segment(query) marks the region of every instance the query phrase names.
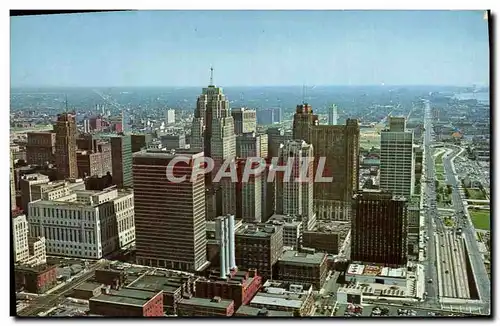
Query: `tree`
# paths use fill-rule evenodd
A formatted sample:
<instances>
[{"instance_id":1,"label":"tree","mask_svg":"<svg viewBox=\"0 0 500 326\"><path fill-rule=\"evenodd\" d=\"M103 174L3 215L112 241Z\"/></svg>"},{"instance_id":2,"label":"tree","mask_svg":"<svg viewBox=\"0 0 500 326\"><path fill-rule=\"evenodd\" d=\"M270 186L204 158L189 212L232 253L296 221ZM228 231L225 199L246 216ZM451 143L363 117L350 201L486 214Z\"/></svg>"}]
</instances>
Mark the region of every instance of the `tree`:
<instances>
[{"instance_id":1,"label":"tree","mask_svg":"<svg viewBox=\"0 0 500 326\"><path fill-rule=\"evenodd\" d=\"M436 200L437 202L441 202L441 195L438 193L436 193Z\"/></svg>"},{"instance_id":2,"label":"tree","mask_svg":"<svg viewBox=\"0 0 500 326\"><path fill-rule=\"evenodd\" d=\"M436 178L435 180L435 188L437 189L439 186L439 182Z\"/></svg>"}]
</instances>

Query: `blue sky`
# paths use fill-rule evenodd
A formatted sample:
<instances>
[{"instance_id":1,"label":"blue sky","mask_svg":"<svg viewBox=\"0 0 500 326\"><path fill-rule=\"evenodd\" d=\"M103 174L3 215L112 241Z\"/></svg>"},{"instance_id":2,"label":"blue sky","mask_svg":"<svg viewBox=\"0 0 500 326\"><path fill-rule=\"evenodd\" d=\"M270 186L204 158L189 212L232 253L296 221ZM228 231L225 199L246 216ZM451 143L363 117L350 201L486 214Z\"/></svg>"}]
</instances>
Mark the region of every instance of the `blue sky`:
<instances>
[{"instance_id":1,"label":"blue sky","mask_svg":"<svg viewBox=\"0 0 500 326\"><path fill-rule=\"evenodd\" d=\"M487 85L489 78L489 59L488 26L481 11L138 11L81 14L11 17L11 86L201 86L209 83L209 67L214 66L215 83L222 86L307 85L424 85Z\"/></svg>"}]
</instances>

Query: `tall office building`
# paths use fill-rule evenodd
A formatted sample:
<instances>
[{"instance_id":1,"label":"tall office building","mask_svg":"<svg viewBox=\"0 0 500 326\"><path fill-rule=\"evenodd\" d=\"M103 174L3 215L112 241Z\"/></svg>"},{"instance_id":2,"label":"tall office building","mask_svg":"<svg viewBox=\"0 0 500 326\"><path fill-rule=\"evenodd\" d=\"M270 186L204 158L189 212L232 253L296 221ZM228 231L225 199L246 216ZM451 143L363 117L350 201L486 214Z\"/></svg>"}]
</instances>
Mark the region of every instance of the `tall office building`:
<instances>
[{"instance_id":1,"label":"tall office building","mask_svg":"<svg viewBox=\"0 0 500 326\"><path fill-rule=\"evenodd\" d=\"M166 122L167 124L171 124L175 123L175 110L173 109L168 109L166 112Z\"/></svg>"},{"instance_id":2,"label":"tall office building","mask_svg":"<svg viewBox=\"0 0 500 326\"><path fill-rule=\"evenodd\" d=\"M149 144L151 144L153 140L153 135L150 133L142 133L140 134L131 134L131 145L132 153L134 153L147 148Z\"/></svg>"},{"instance_id":3,"label":"tall office building","mask_svg":"<svg viewBox=\"0 0 500 326\"><path fill-rule=\"evenodd\" d=\"M113 183L119 188L133 187L132 170L132 154L131 135L115 135L110 138L112 158L112 173Z\"/></svg>"},{"instance_id":4,"label":"tall office building","mask_svg":"<svg viewBox=\"0 0 500 326\"><path fill-rule=\"evenodd\" d=\"M268 142L268 156L269 158L278 157L280 145L285 143L287 140L291 140L292 139L292 135L288 134L285 133L284 129L280 128L268 128L267 130Z\"/></svg>"},{"instance_id":5,"label":"tall office building","mask_svg":"<svg viewBox=\"0 0 500 326\"><path fill-rule=\"evenodd\" d=\"M15 181L14 166L14 162L12 154L12 151L10 151L10 178L10 201L11 211L16 210L17 207L16 202L16 192Z\"/></svg>"},{"instance_id":6,"label":"tall office building","mask_svg":"<svg viewBox=\"0 0 500 326\"><path fill-rule=\"evenodd\" d=\"M262 195L263 185L262 187L264 173L260 172L249 176L248 180L243 180L244 171L247 161L246 157L241 159L238 159L236 163L238 175L238 182L235 188L236 194L236 217L247 222L262 222ZM255 170L256 166L253 167Z\"/></svg>"},{"instance_id":7,"label":"tall office building","mask_svg":"<svg viewBox=\"0 0 500 326\"><path fill-rule=\"evenodd\" d=\"M389 117L389 129L381 132L380 178L380 189L391 191L395 195L401 195L409 198L414 192L415 177L414 170L413 130L406 130L405 117Z\"/></svg>"},{"instance_id":8,"label":"tall office building","mask_svg":"<svg viewBox=\"0 0 500 326\"><path fill-rule=\"evenodd\" d=\"M302 139L313 146L315 158L314 171L318 171L318 164L321 157L326 158L322 176L334 178L331 183L319 182L314 183L314 206L318 219L337 220L348 220L350 216L352 195L358 191L359 175L359 140L360 130L358 121L354 119L347 119L346 125L319 125L318 115L313 114L312 107L308 104L297 105L293 123L293 139Z\"/></svg>"},{"instance_id":9,"label":"tall office building","mask_svg":"<svg viewBox=\"0 0 500 326\"><path fill-rule=\"evenodd\" d=\"M76 123L74 114L66 112L62 114L59 114L53 128L56 135L56 139L55 143L56 147L55 154L55 160L58 172L58 179L73 178L77 178L78 174L76 152L77 148L76 143Z\"/></svg>"},{"instance_id":10,"label":"tall office building","mask_svg":"<svg viewBox=\"0 0 500 326\"><path fill-rule=\"evenodd\" d=\"M334 104L333 104L329 107L328 112L328 125L337 125L337 121L338 117L337 114L338 114L337 110L337 106Z\"/></svg>"},{"instance_id":11,"label":"tall office building","mask_svg":"<svg viewBox=\"0 0 500 326\"><path fill-rule=\"evenodd\" d=\"M287 169L291 169L289 180L284 179L288 172L276 172L276 214L301 216L305 230L310 230L314 229L316 222L316 218L313 207L313 200L314 170L313 172L314 157L313 146L302 140L291 140L281 146L279 156L278 165L287 166ZM302 172L307 170L307 173Z\"/></svg>"},{"instance_id":12,"label":"tall office building","mask_svg":"<svg viewBox=\"0 0 500 326\"><path fill-rule=\"evenodd\" d=\"M206 250L205 188L204 178L200 176L191 182L191 173L198 167L193 167L195 159L203 156L202 152L183 151L169 152L160 150L150 149L134 153L133 160L134 201L135 211L136 241L136 255L138 264L189 271L197 271L202 269L207 265ZM171 160L181 158L187 159L189 163L177 162L169 171L176 177L186 176L186 180L178 183L167 178L167 167Z\"/></svg>"},{"instance_id":13,"label":"tall office building","mask_svg":"<svg viewBox=\"0 0 500 326\"><path fill-rule=\"evenodd\" d=\"M257 115L255 110L248 109L244 108L231 108L231 114L234 120L235 135L239 135L245 133L254 132L256 131L257 121Z\"/></svg>"},{"instance_id":14,"label":"tall office building","mask_svg":"<svg viewBox=\"0 0 500 326\"><path fill-rule=\"evenodd\" d=\"M263 144L262 137L267 135L256 135L255 132L250 132L248 133L244 133L236 136L236 155L238 158L261 157L266 157L262 151Z\"/></svg>"},{"instance_id":15,"label":"tall office building","mask_svg":"<svg viewBox=\"0 0 500 326\"><path fill-rule=\"evenodd\" d=\"M407 200L401 196L394 196L389 192L377 190L367 190L361 191L354 195L352 203L351 236L351 260L357 262L381 264L392 266L399 266L406 265L407 261Z\"/></svg>"},{"instance_id":16,"label":"tall office building","mask_svg":"<svg viewBox=\"0 0 500 326\"><path fill-rule=\"evenodd\" d=\"M281 123L282 119L282 109L280 108L265 108L257 111L256 115L258 124L263 125L269 125L277 123Z\"/></svg>"},{"instance_id":17,"label":"tall office building","mask_svg":"<svg viewBox=\"0 0 500 326\"><path fill-rule=\"evenodd\" d=\"M207 88L203 88L202 94L198 97L196 110L192 125L191 146L193 150L202 150L205 156L210 157L214 160L214 167L213 171L219 171L224 161L234 159L236 155L236 138L234 132L234 121L230 111L229 102L223 92L222 88L216 87L213 83L213 68L211 72L210 84ZM228 214L235 214L236 209L234 200L235 190L235 184L229 180L222 179L217 185L212 182L215 173L207 173L205 176L205 184L207 188L207 218L213 219L217 216Z\"/></svg>"},{"instance_id":18,"label":"tall office building","mask_svg":"<svg viewBox=\"0 0 500 326\"><path fill-rule=\"evenodd\" d=\"M54 157L56 145L56 134L52 132L28 132L27 135L26 156L26 160L28 164L44 165L46 162L53 163L55 157Z\"/></svg>"}]
</instances>

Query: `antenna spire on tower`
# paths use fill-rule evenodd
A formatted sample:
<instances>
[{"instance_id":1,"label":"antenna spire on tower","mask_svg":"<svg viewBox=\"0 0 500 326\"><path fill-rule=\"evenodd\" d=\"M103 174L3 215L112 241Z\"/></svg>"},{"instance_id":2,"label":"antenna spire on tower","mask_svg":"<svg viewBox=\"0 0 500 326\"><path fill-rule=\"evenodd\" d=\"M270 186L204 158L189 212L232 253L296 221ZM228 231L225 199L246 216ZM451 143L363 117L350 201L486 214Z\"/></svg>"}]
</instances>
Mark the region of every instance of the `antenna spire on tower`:
<instances>
[{"instance_id":1,"label":"antenna spire on tower","mask_svg":"<svg viewBox=\"0 0 500 326\"><path fill-rule=\"evenodd\" d=\"M210 70L210 85L213 85L213 68L211 65Z\"/></svg>"}]
</instances>

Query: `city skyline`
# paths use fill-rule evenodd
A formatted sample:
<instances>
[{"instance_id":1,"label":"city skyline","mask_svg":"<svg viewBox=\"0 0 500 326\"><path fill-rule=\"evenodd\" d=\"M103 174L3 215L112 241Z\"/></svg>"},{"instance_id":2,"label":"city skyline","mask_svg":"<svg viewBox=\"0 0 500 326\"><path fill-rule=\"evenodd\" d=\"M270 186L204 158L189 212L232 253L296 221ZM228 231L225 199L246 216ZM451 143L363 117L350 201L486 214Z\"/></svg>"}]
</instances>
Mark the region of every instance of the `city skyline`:
<instances>
[{"instance_id":1,"label":"city skyline","mask_svg":"<svg viewBox=\"0 0 500 326\"><path fill-rule=\"evenodd\" d=\"M227 86L332 85L489 85L489 53L488 22L483 19L484 11L129 11L114 12L18 17L11 17L11 87L68 87L133 87L164 86L197 87L208 84L210 65L215 69L214 84Z\"/></svg>"}]
</instances>

